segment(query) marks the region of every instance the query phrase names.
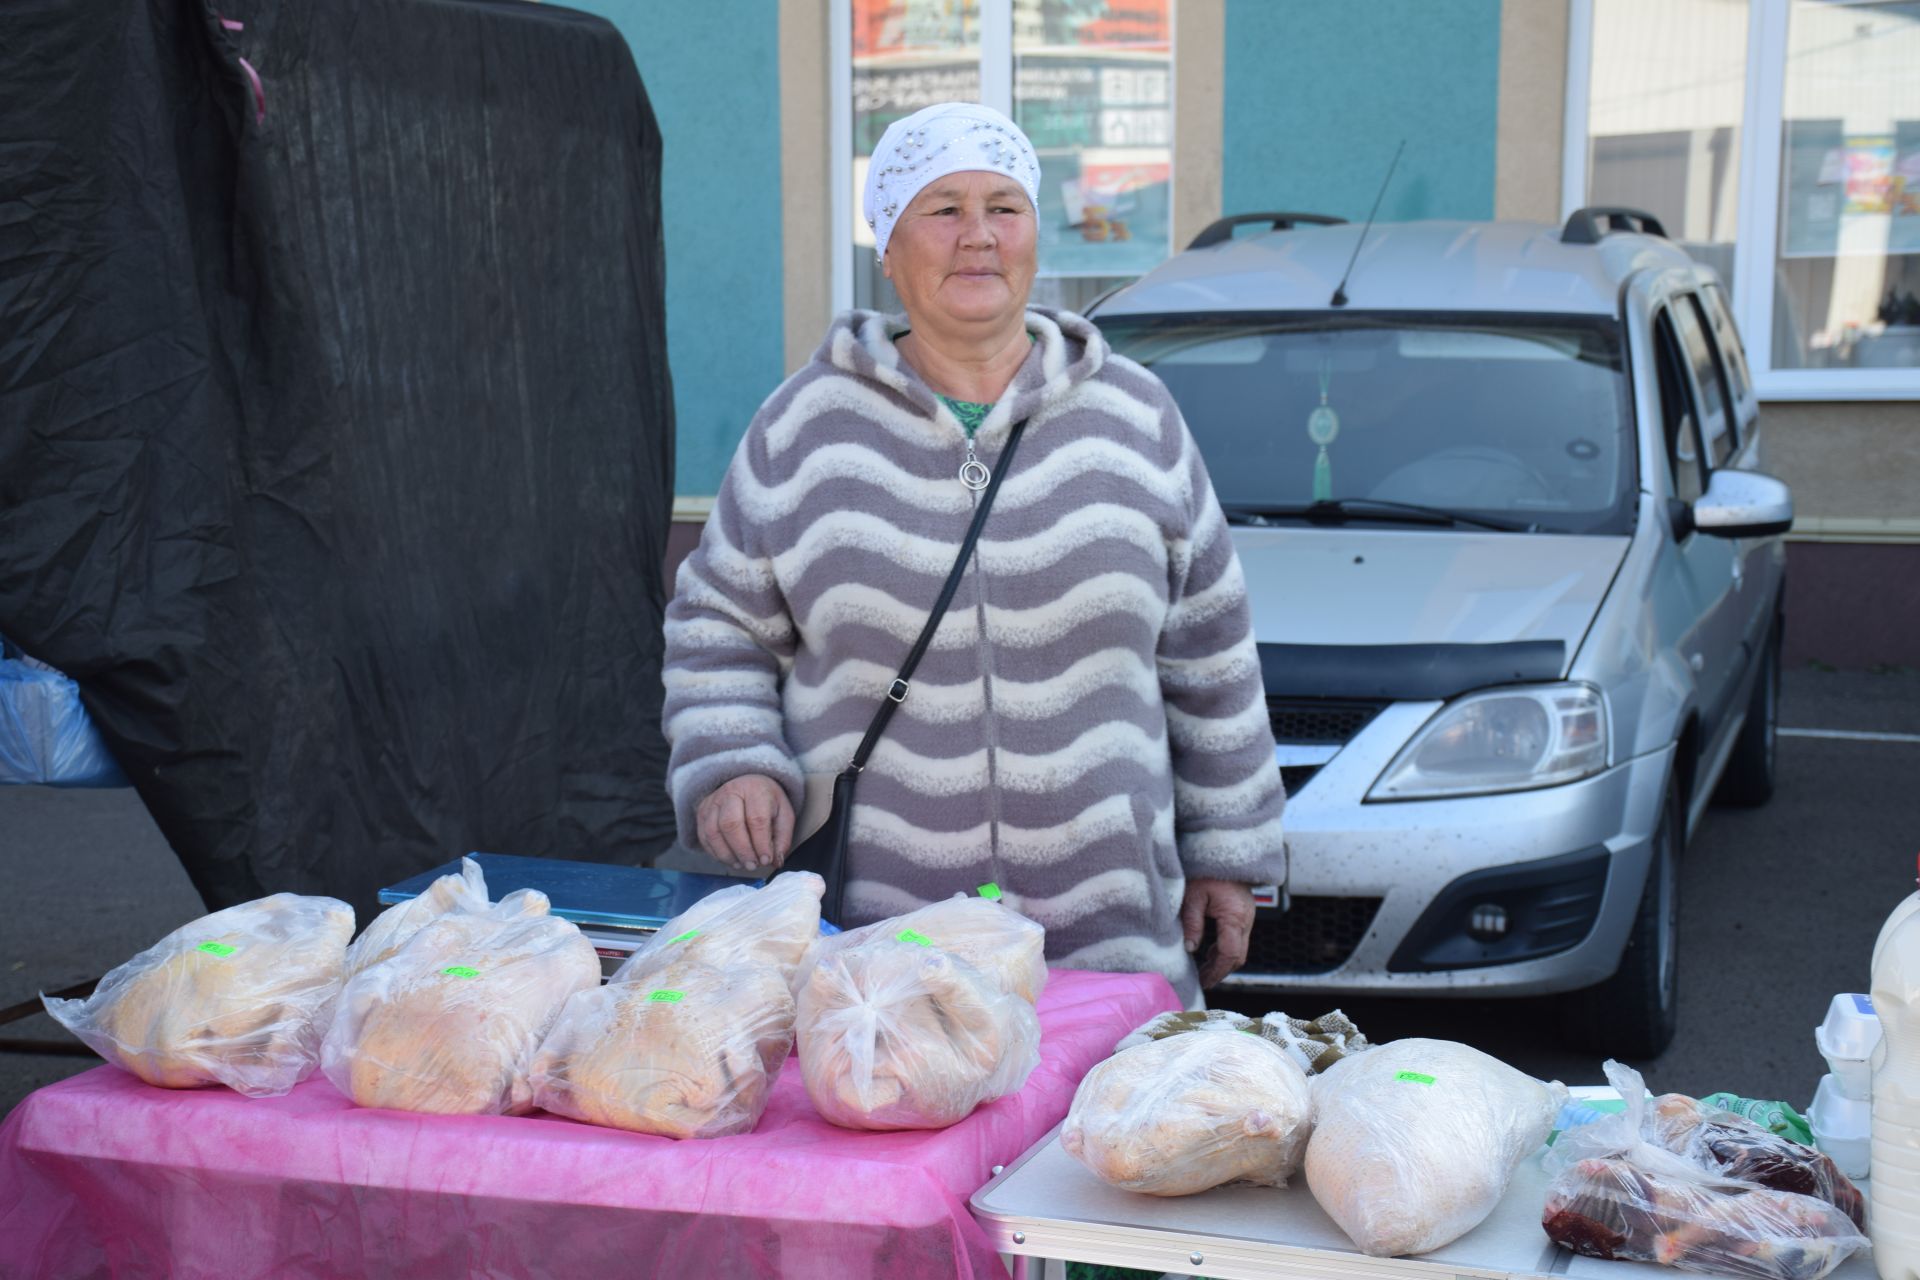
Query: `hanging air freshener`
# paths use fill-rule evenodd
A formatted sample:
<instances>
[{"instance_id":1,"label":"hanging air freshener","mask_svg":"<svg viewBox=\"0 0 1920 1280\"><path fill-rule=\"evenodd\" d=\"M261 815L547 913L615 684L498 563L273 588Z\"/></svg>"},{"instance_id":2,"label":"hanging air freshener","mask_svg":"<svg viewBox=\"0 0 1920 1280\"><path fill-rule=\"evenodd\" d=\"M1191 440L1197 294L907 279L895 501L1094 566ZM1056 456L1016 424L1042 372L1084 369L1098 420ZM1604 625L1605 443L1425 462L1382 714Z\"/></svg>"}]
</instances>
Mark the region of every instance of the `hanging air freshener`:
<instances>
[{"instance_id":1,"label":"hanging air freshener","mask_svg":"<svg viewBox=\"0 0 1920 1280\"><path fill-rule=\"evenodd\" d=\"M1328 404L1330 365L1323 360L1319 378L1320 403L1309 416L1307 430L1309 437L1319 448L1314 468L1312 497L1314 501L1330 500L1332 496L1331 462L1327 447L1337 438L1339 431L1339 416Z\"/></svg>"}]
</instances>

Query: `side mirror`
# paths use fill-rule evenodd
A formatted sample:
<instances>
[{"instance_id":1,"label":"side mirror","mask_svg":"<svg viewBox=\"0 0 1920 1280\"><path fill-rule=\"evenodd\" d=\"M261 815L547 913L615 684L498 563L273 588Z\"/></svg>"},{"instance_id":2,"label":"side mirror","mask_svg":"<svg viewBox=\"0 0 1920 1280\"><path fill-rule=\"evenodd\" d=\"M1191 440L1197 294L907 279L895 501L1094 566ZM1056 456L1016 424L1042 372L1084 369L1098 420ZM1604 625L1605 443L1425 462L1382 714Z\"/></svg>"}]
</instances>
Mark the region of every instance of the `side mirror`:
<instances>
[{"instance_id":1,"label":"side mirror","mask_svg":"<svg viewBox=\"0 0 1920 1280\"><path fill-rule=\"evenodd\" d=\"M1712 471L1706 492L1692 504L1693 524L1700 533L1723 538L1759 537L1788 532L1793 523L1793 505L1789 487L1778 479L1761 473L1737 470Z\"/></svg>"}]
</instances>

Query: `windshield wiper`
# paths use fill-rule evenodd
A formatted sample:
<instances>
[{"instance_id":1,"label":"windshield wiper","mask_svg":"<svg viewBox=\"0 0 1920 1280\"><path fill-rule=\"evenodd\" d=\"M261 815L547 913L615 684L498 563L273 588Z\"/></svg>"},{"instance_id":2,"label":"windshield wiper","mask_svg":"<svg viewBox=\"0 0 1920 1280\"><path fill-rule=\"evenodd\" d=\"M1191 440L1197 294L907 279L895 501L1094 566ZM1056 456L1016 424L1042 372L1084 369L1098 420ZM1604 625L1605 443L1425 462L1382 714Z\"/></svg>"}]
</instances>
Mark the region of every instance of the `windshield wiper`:
<instances>
[{"instance_id":1,"label":"windshield wiper","mask_svg":"<svg viewBox=\"0 0 1920 1280\"><path fill-rule=\"evenodd\" d=\"M1435 507L1362 497L1319 500L1308 504L1287 505L1223 504L1223 511L1230 523L1263 525L1275 520L1300 519L1313 523L1339 524L1358 519L1455 527L1470 527L1505 532L1538 532L1536 524L1468 514Z\"/></svg>"}]
</instances>

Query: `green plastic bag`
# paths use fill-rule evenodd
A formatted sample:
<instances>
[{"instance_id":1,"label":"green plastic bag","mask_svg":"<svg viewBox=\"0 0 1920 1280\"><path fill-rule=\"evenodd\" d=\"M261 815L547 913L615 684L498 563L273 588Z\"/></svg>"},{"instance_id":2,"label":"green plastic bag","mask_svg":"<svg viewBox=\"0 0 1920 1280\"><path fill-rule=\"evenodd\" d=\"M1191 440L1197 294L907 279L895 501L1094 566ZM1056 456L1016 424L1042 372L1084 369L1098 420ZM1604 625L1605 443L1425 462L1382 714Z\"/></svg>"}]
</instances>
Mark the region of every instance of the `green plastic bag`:
<instances>
[{"instance_id":1,"label":"green plastic bag","mask_svg":"<svg viewBox=\"0 0 1920 1280\"><path fill-rule=\"evenodd\" d=\"M1814 1139L1807 1121L1786 1102L1749 1099L1723 1091L1700 1099L1703 1106L1730 1112L1774 1133L1806 1146L1814 1147Z\"/></svg>"}]
</instances>

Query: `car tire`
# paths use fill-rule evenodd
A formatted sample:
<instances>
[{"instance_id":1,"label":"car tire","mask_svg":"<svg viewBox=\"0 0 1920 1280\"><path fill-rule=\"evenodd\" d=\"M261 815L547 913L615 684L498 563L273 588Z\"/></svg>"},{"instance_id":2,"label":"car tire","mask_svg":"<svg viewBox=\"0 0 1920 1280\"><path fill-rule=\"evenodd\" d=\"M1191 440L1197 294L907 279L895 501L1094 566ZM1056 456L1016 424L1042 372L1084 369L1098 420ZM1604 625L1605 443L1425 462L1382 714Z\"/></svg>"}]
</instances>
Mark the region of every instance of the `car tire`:
<instances>
[{"instance_id":1,"label":"car tire","mask_svg":"<svg viewBox=\"0 0 1920 1280\"><path fill-rule=\"evenodd\" d=\"M1678 787L1670 782L1652 843L1651 857L1631 933L1615 975L1597 986L1573 993L1561 1004L1563 1037L1575 1048L1625 1059L1656 1058L1671 1042L1677 1028L1678 964L1679 862L1684 839L1686 805Z\"/></svg>"},{"instance_id":2,"label":"car tire","mask_svg":"<svg viewBox=\"0 0 1920 1280\"><path fill-rule=\"evenodd\" d=\"M1714 796L1716 802L1737 807L1756 807L1766 804L1774 795L1779 701L1781 678L1781 628L1777 622L1769 634L1749 702L1745 722L1731 752Z\"/></svg>"}]
</instances>

